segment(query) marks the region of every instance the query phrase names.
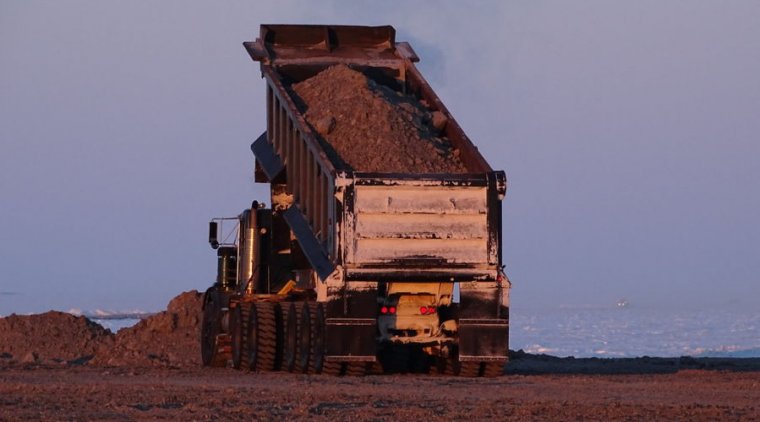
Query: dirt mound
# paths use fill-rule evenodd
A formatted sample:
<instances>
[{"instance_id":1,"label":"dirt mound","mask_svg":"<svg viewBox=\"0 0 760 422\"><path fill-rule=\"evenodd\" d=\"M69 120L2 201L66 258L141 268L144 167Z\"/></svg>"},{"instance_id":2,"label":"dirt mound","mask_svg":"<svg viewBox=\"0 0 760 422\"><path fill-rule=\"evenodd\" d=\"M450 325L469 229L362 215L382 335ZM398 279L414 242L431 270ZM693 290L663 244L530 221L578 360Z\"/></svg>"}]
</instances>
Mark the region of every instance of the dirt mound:
<instances>
[{"instance_id":1,"label":"dirt mound","mask_svg":"<svg viewBox=\"0 0 760 422\"><path fill-rule=\"evenodd\" d=\"M194 290L179 295L170 301L166 310L141 321L134 326L120 330L116 335L113 346L100 349L91 363L96 365L119 366L200 366L200 333L202 294Z\"/></svg>"},{"instance_id":2,"label":"dirt mound","mask_svg":"<svg viewBox=\"0 0 760 422\"><path fill-rule=\"evenodd\" d=\"M321 137L320 141L333 160L340 165L358 171L375 172L426 173L466 173L467 169L459 158L459 153L446 138L441 137L441 130L446 126L446 117L442 112L428 110L416 98L396 92L371 80L361 73L341 64L333 66L302 82L291 85L299 100L307 121Z\"/></svg>"},{"instance_id":3,"label":"dirt mound","mask_svg":"<svg viewBox=\"0 0 760 422\"><path fill-rule=\"evenodd\" d=\"M14 314L4 318L0 318L0 354L3 362L32 364L37 363L83 363L89 360L101 347L109 347L113 342L113 334L108 330L84 317L56 311L51 311L40 314L22 316Z\"/></svg>"}]
</instances>

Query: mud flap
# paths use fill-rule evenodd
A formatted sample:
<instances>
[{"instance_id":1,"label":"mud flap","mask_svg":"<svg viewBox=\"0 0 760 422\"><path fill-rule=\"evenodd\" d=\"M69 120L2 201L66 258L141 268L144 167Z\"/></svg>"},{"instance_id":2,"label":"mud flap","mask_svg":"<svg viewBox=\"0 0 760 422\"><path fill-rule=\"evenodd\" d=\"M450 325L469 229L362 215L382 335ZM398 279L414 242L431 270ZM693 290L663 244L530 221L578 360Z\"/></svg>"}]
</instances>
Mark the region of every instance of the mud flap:
<instances>
[{"instance_id":1,"label":"mud flap","mask_svg":"<svg viewBox=\"0 0 760 422\"><path fill-rule=\"evenodd\" d=\"M506 279L495 282L484 282L462 283L461 288L460 310L458 326L459 344L459 361L478 361L482 362L495 361L506 361L508 356L509 326L509 283Z\"/></svg>"},{"instance_id":2,"label":"mud flap","mask_svg":"<svg viewBox=\"0 0 760 422\"><path fill-rule=\"evenodd\" d=\"M459 361L477 361L481 362L490 361L506 361L508 354L508 320L500 319L459 319Z\"/></svg>"},{"instance_id":3,"label":"mud flap","mask_svg":"<svg viewBox=\"0 0 760 422\"><path fill-rule=\"evenodd\" d=\"M328 318L326 321L326 361L361 362L374 362L376 359L376 319L372 318Z\"/></svg>"}]
</instances>

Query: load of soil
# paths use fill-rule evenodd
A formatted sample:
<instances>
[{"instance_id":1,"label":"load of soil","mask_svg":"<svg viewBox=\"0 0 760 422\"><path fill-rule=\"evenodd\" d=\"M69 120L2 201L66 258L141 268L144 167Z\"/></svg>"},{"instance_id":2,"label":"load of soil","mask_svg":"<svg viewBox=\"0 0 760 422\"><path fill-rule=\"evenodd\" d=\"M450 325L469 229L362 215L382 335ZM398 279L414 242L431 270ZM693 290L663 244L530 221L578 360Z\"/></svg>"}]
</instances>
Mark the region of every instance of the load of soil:
<instances>
[{"instance_id":1,"label":"load of soil","mask_svg":"<svg viewBox=\"0 0 760 422\"><path fill-rule=\"evenodd\" d=\"M200 366L200 334L202 294L194 290L179 295L170 301L166 310L141 321L137 325L117 331L113 346L101 348L91 363L98 365L115 366L169 366L173 367Z\"/></svg>"},{"instance_id":2,"label":"load of soil","mask_svg":"<svg viewBox=\"0 0 760 422\"><path fill-rule=\"evenodd\" d=\"M313 77L292 85L298 103L307 121L318 135L319 140L332 160L340 167L366 172L417 173L467 173L467 169L459 158L460 151L452 146L449 140L442 135L447 122L444 114L439 111L431 111L414 97L397 92L375 82L362 73L340 64L328 68Z\"/></svg>"},{"instance_id":3,"label":"load of soil","mask_svg":"<svg viewBox=\"0 0 760 422\"><path fill-rule=\"evenodd\" d=\"M40 314L19 316L14 314L4 318L0 318L0 355L3 362L30 364L45 363L83 363L89 360L101 347L107 347L113 343L112 333L108 330L82 316L76 316L66 313L53 311Z\"/></svg>"}]
</instances>

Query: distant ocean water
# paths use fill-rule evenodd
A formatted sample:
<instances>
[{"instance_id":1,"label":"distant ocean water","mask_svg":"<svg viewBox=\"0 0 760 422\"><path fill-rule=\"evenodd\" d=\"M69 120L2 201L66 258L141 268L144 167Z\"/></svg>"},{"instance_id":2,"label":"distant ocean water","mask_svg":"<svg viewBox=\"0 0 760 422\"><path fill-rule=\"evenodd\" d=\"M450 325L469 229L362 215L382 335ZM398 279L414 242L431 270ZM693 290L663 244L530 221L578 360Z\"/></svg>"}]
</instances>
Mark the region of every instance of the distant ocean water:
<instances>
[{"instance_id":1,"label":"distant ocean water","mask_svg":"<svg viewBox=\"0 0 760 422\"><path fill-rule=\"evenodd\" d=\"M744 309L719 309L679 310L631 306L624 307L580 307L512 308L510 312L510 348L530 353L582 357L634 357L641 356L664 357L692 356L697 357L760 357L760 313ZM114 332L139 322L139 318L116 318L112 315L105 319L99 319L95 316L87 316Z\"/></svg>"},{"instance_id":2,"label":"distant ocean water","mask_svg":"<svg viewBox=\"0 0 760 422\"><path fill-rule=\"evenodd\" d=\"M702 309L680 310L631 306L624 307L605 307L516 308L510 309L510 348L516 350L521 349L530 353L542 353L556 356L595 357L634 357L638 356L667 357L689 356L700 357L760 357L760 312L743 309Z\"/></svg>"},{"instance_id":3,"label":"distant ocean water","mask_svg":"<svg viewBox=\"0 0 760 422\"><path fill-rule=\"evenodd\" d=\"M127 328L132 326L138 323L141 320L137 318L111 319L106 320L102 319L97 319L90 317L88 317L92 320L96 322L106 328L115 333L119 330L123 328Z\"/></svg>"}]
</instances>

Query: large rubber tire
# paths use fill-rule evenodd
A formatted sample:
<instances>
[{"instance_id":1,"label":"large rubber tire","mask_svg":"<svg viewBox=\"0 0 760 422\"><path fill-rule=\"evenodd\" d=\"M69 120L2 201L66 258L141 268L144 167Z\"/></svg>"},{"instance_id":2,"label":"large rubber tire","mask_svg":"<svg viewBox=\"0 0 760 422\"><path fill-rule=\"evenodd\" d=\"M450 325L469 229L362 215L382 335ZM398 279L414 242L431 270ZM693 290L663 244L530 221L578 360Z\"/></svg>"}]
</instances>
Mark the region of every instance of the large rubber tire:
<instances>
[{"instance_id":1,"label":"large rubber tire","mask_svg":"<svg viewBox=\"0 0 760 422\"><path fill-rule=\"evenodd\" d=\"M371 362L367 363L366 375L383 375L384 371L382 366L379 360L374 361L376 362Z\"/></svg>"},{"instance_id":2,"label":"large rubber tire","mask_svg":"<svg viewBox=\"0 0 760 422\"><path fill-rule=\"evenodd\" d=\"M311 319L312 351L309 373L322 373L325 363L325 344L324 309L322 303L310 303Z\"/></svg>"},{"instance_id":3,"label":"large rubber tire","mask_svg":"<svg viewBox=\"0 0 760 422\"><path fill-rule=\"evenodd\" d=\"M420 374L429 374L431 366L431 359L429 355L423 351L422 347L416 346L410 347L408 368L411 373Z\"/></svg>"},{"instance_id":4,"label":"large rubber tire","mask_svg":"<svg viewBox=\"0 0 760 422\"><path fill-rule=\"evenodd\" d=\"M244 349L246 352L244 359L246 364L246 368L252 371L270 371L275 370L275 366L277 351L277 332L276 325L275 304L266 302L251 303L247 318L245 342L246 342Z\"/></svg>"},{"instance_id":5,"label":"large rubber tire","mask_svg":"<svg viewBox=\"0 0 760 422\"><path fill-rule=\"evenodd\" d=\"M201 358L203 366L218 367L224 367L228 363L224 353L220 353L219 346L218 337L222 332L222 317L221 313L222 305L222 296L218 290L212 288L206 291L204 298L204 304L201 329Z\"/></svg>"},{"instance_id":6,"label":"large rubber tire","mask_svg":"<svg viewBox=\"0 0 760 422\"><path fill-rule=\"evenodd\" d=\"M287 311L284 311L284 334L283 355L282 370L291 372L296 369L296 363L298 359L298 348L299 342L298 340L299 304L291 303L287 307Z\"/></svg>"},{"instance_id":7,"label":"large rubber tire","mask_svg":"<svg viewBox=\"0 0 760 422\"><path fill-rule=\"evenodd\" d=\"M345 375L350 376L364 376L367 371L369 363L367 362L347 362L345 370Z\"/></svg>"},{"instance_id":8,"label":"large rubber tire","mask_svg":"<svg viewBox=\"0 0 760 422\"><path fill-rule=\"evenodd\" d=\"M327 343L326 334L326 316L324 308L322 304L318 304L315 316L314 328L316 326L315 333L319 332L320 340L315 343L315 352L314 354L315 366L317 373L333 376L340 376L345 370L345 366L342 362L330 361L326 361L326 347ZM321 360L321 367L316 363ZM320 352L316 352L317 348Z\"/></svg>"},{"instance_id":9,"label":"large rubber tire","mask_svg":"<svg viewBox=\"0 0 760 422\"><path fill-rule=\"evenodd\" d=\"M326 360L321 373L325 375L332 376L341 376L345 374L347 366L348 365L344 362L328 361Z\"/></svg>"},{"instance_id":10,"label":"large rubber tire","mask_svg":"<svg viewBox=\"0 0 760 422\"><path fill-rule=\"evenodd\" d=\"M483 365L482 376L485 377L492 378L502 376L504 373L504 362L484 362Z\"/></svg>"},{"instance_id":11,"label":"large rubber tire","mask_svg":"<svg viewBox=\"0 0 760 422\"><path fill-rule=\"evenodd\" d=\"M469 377L478 377L481 373L481 362L469 362L471 361L460 362L459 357L458 348L454 347L450 352L448 357L438 359L437 364L438 373L443 375Z\"/></svg>"},{"instance_id":12,"label":"large rubber tire","mask_svg":"<svg viewBox=\"0 0 760 422\"><path fill-rule=\"evenodd\" d=\"M436 369L438 374L443 375L450 376L454 376L454 364L453 360L449 357L444 356L440 356L436 358Z\"/></svg>"},{"instance_id":13,"label":"large rubber tire","mask_svg":"<svg viewBox=\"0 0 760 422\"><path fill-rule=\"evenodd\" d=\"M274 369L275 371L282 370L284 358L285 331L284 324L284 314L285 310L281 303L274 304L275 327L276 337Z\"/></svg>"},{"instance_id":14,"label":"large rubber tire","mask_svg":"<svg viewBox=\"0 0 760 422\"><path fill-rule=\"evenodd\" d=\"M244 350L243 352L244 338L243 340L244 332L244 324L242 308L245 304L241 303L237 303L232 312L230 321L232 366L236 369L241 369L242 365Z\"/></svg>"},{"instance_id":15,"label":"large rubber tire","mask_svg":"<svg viewBox=\"0 0 760 422\"><path fill-rule=\"evenodd\" d=\"M300 373L308 373L312 351L312 324L311 311L308 303L301 304L298 327L298 341L296 349L297 354L296 365L296 371Z\"/></svg>"},{"instance_id":16,"label":"large rubber tire","mask_svg":"<svg viewBox=\"0 0 760 422\"><path fill-rule=\"evenodd\" d=\"M409 345L401 344L394 344L389 346L386 350L385 362L386 370L391 373L400 373L402 374L410 372L410 363L411 351Z\"/></svg>"},{"instance_id":17,"label":"large rubber tire","mask_svg":"<svg viewBox=\"0 0 760 422\"><path fill-rule=\"evenodd\" d=\"M277 321L277 309L274 303L263 302L256 304L257 313L259 321L258 349L257 370L264 371L272 371L277 369L277 344L278 340Z\"/></svg>"},{"instance_id":18,"label":"large rubber tire","mask_svg":"<svg viewBox=\"0 0 760 422\"><path fill-rule=\"evenodd\" d=\"M258 336L259 328L259 318L257 314L256 305L252 303L245 303L242 309L242 318L244 326L243 335L242 360L242 368L249 371L255 371L257 366L259 342Z\"/></svg>"},{"instance_id":19,"label":"large rubber tire","mask_svg":"<svg viewBox=\"0 0 760 422\"><path fill-rule=\"evenodd\" d=\"M317 368L317 364L322 368L324 357L324 349L323 334L317 323L317 312L318 304L314 302L307 302L302 305L300 317L299 332L299 359L297 363L297 368L299 372L310 374L318 373ZM317 362L318 358L321 362Z\"/></svg>"},{"instance_id":20,"label":"large rubber tire","mask_svg":"<svg viewBox=\"0 0 760 422\"><path fill-rule=\"evenodd\" d=\"M463 362L458 362L458 365L455 366L456 375L463 377L478 377L481 373L481 362L472 362L467 361Z\"/></svg>"}]
</instances>

